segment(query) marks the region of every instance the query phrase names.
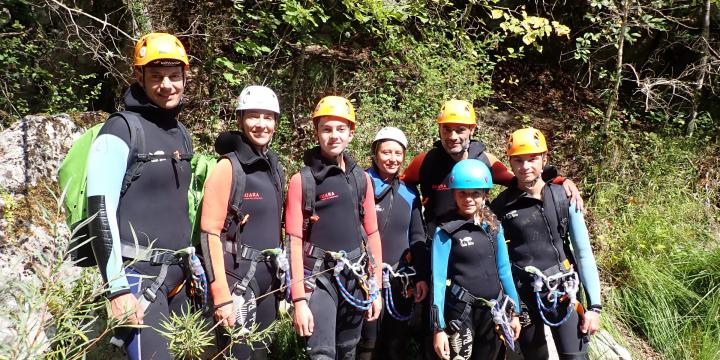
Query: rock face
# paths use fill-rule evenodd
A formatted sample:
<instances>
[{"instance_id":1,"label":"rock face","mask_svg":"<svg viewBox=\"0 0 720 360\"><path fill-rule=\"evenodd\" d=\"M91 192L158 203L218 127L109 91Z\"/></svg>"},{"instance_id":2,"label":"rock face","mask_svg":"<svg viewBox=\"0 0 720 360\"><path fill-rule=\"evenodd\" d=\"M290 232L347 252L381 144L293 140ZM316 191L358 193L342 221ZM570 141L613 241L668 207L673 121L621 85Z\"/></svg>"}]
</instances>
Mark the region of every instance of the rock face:
<instances>
[{"instance_id":1,"label":"rock face","mask_svg":"<svg viewBox=\"0 0 720 360\"><path fill-rule=\"evenodd\" d=\"M53 261L61 257L66 245L69 232L58 212L58 206L47 199L39 199L37 194L43 193L46 185L57 181L57 171L72 143L84 130L75 125L67 114L52 116L28 116L0 133L0 279L4 279L0 284L0 353L10 354L15 358L37 358L47 349L46 327L50 319L42 292L45 287L44 281L54 281L47 274ZM70 286L80 276L80 269L64 263L61 268L53 272Z\"/></svg>"},{"instance_id":2,"label":"rock face","mask_svg":"<svg viewBox=\"0 0 720 360\"><path fill-rule=\"evenodd\" d=\"M68 115L61 114L54 116L27 116L0 134L0 184L0 191L11 193L24 193L29 186L37 186L39 179L47 179L56 180L57 171L65 155L75 139L79 137L83 130L74 124Z\"/></svg>"}]
</instances>

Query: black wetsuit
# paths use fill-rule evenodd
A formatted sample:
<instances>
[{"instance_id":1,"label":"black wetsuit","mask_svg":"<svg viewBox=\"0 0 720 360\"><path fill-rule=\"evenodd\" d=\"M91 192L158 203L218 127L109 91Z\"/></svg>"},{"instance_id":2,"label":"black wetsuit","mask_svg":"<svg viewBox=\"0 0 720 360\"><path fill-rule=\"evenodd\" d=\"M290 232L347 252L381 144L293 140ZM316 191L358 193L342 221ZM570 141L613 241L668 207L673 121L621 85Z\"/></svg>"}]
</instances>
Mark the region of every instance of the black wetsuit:
<instances>
[{"instance_id":1,"label":"black wetsuit","mask_svg":"<svg viewBox=\"0 0 720 360\"><path fill-rule=\"evenodd\" d=\"M433 238L432 249L433 294L432 299L435 329L443 330L448 334L452 359L494 359L502 350L502 343L494 332L495 324L489 307L483 304L468 304L462 300L457 289L463 289L474 297L489 300L498 299L502 293L506 294L519 304L511 273L509 260L501 226L497 220L493 219L494 230L486 223L477 226L473 221L452 213L442 218ZM520 309L519 305L514 308L517 313Z\"/></svg>"},{"instance_id":2,"label":"black wetsuit","mask_svg":"<svg viewBox=\"0 0 720 360\"><path fill-rule=\"evenodd\" d=\"M92 147L88 161L88 198L89 208L98 207L108 209L91 224L90 230L99 241L105 241L107 245L98 247L94 245L96 258L103 276L108 283L108 297L112 298L132 292L137 295L147 287L161 271L161 267L144 261L136 262L124 270L119 246L120 242L132 244L136 241L139 245L156 249L178 250L190 246L190 223L188 215L188 189L192 170L189 160L161 159L143 163L139 173L121 198L120 185L128 164L130 144L130 132L127 124L121 117L111 117L102 128ZM132 358L171 359L167 346L167 340L157 332L160 322L186 303L187 298L183 291L173 298L170 293L185 281L185 263L169 265L163 285L158 289L156 301L152 302L145 312L144 324L150 327L142 330L127 330L118 334L125 342L128 354ZM126 110L137 114L144 132L146 153L158 155L186 151L187 144L176 118L182 106L169 110L160 108L153 104L138 84L133 84L126 93L124 101Z\"/></svg>"},{"instance_id":3,"label":"black wetsuit","mask_svg":"<svg viewBox=\"0 0 720 360\"><path fill-rule=\"evenodd\" d=\"M429 257L426 242L426 236L422 219L420 201L416 191L406 185L396 177L389 183L380 178L375 167L367 170L373 182L377 215L384 261L393 267L412 265L417 273L414 278L427 279ZM383 313L377 321L364 323L361 342L358 349L360 359L404 359L406 355L406 347L409 337L408 321L400 321L388 313L387 306L384 306ZM391 283L393 302L401 316L411 313L414 301L412 296L406 298L402 296L403 291L399 279L393 279ZM402 258L410 254L409 258Z\"/></svg>"},{"instance_id":4,"label":"black wetsuit","mask_svg":"<svg viewBox=\"0 0 720 360\"><path fill-rule=\"evenodd\" d=\"M229 231L235 235L235 239L227 239L228 235L225 231L221 235L221 241L234 241L256 250L273 249L279 247L281 236L281 228L284 175L278 161L277 155L271 150L261 154L249 144L249 140L242 133L222 133L216 144L223 142L232 147L245 173L245 185L240 213L249 217L244 225L237 224L229 227ZM244 304L235 310L242 313L245 324L235 324L250 329L256 324L259 331L265 329L275 320L277 312L277 297L267 294L277 288L276 267L274 259L269 257L257 263L254 274L246 291L236 290L232 297L240 297L235 302ZM247 259L238 258L237 266L235 256L230 252L224 251L224 266L228 288L232 291L239 282L248 274L252 262ZM267 357L267 349L270 339L250 345L244 343L234 344L231 349L232 356L239 359L259 359ZM225 349L231 340L221 328L218 332L218 348ZM223 201L214 205L227 209L227 202Z\"/></svg>"},{"instance_id":5,"label":"black wetsuit","mask_svg":"<svg viewBox=\"0 0 720 360\"><path fill-rule=\"evenodd\" d=\"M527 308L531 323L523 328L518 341L525 359L547 359L548 351L544 333L544 324L539 311L532 285L533 277L524 270L525 266L531 265L551 275L569 268L568 250L564 245L563 237L567 226L567 216L561 216L556 209L554 200L565 202L562 211L568 211L568 198L559 196L564 193L560 185L548 184L543 188L543 201L529 196L515 185L505 190L492 202L491 207L501 221L505 230L513 272L513 277L522 302ZM589 338L579 330L580 318L576 310L560 327L551 327L552 333L560 359L586 359L589 342ZM553 322L563 319L567 313L567 304L560 303L555 311L548 315ZM558 187L557 195L552 194L551 187ZM592 285L586 281L586 286L598 287L594 280ZM595 267L594 260L588 267ZM542 296L548 295L545 291Z\"/></svg>"},{"instance_id":6,"label":"black wetsuit","mask_svg":"<svg viewBox=\"0 0 720 360\"><path fill-rule=\"evenodd\" d=\"M343 154L345 167L345 172L335 163L321 156L319 146L305 152L304 162L310 169L315 182L315 212L318 217L310 226L307 232L303 232L302 195L302 183L300 174L293 175L289 185L286 218L286 234L302 239L305 245L311 244L322 249L335 252L344 251L348 253L348 259L354 253L362 253L361 248L364 236L368 237L368 250L377 245L375 261L382 261L378 238L376 218L369 177L361 170L362 178L358 179L351 174L358 165L347 153ZM339 292L339 286L343 287L353 296L364 300L365 296L358 282L349 269L345 268L339 275L341 286L334 279L332 270L317 277L315 288L309 296L308 304L314 319L314 330L307 342L308 355L312 359L354 359L357 344L360 340L364 311L345 301ZM305 276L309 275L317 260L305 253L304 257ZM320 270L332 269L336 262L326 257ZM365 194L361 196L358 182L365 181ZM360 198L363 198L362 208L363 216L358 215ZM298 277L293 272L293 279ZM293 255L296 248L292 247Z\"/></svg>"}]
</instances>

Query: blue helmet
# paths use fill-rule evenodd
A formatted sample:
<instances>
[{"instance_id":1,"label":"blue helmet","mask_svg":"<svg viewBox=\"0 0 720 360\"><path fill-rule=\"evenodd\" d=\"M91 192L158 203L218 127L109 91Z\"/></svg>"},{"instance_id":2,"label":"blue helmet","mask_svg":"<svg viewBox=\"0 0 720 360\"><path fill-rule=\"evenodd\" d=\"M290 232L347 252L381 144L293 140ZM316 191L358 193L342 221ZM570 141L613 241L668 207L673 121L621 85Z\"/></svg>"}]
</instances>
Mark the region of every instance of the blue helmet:
<instances>
[{"instance_id":1,"label":"blue helmet","mask_svg":"<svg viewBox=\"0 0 720 360\"><path fill-rule=\"evenodd\" d=\"M455 164L449 175L449 189L491 189L493 185L492 180L492 176L490 170L482 161L475 159L466 159Z\"/></svg>"}]
</instances>

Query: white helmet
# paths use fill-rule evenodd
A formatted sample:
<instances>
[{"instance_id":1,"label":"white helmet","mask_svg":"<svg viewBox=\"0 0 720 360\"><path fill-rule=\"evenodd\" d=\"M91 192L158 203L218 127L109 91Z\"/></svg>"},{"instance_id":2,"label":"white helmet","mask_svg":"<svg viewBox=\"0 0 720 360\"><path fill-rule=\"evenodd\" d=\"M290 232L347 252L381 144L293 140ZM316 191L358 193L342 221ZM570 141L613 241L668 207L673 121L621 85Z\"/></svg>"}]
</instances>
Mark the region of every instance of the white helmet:
<instances>
[{"instance_id":1,"label":"white helmet","mask_svg":"<svg viewBox=\"0 0 720 360\"><path fill-rule=\"evenodd\" d=\"M263 86L254 85L246 87L242 90L238 98L238 103L235 111L247 110L252 109L272 111L278 116L280 112L278 99L275 93L270 88Z\"/></svg>"},{"instance_id":2,"label":"white helmet","mask_svg":"<svg viewBox=\"0 0 720 360\"><path fill-rule=\"evenodd\" d=\"M395 127L385 127L380 129L376 135L373 141L374 147L378 141L383 140L394 140L402 145L403 149L407 149L407 139L405 135L399 128Z\"/></svg>"}]
</instances>

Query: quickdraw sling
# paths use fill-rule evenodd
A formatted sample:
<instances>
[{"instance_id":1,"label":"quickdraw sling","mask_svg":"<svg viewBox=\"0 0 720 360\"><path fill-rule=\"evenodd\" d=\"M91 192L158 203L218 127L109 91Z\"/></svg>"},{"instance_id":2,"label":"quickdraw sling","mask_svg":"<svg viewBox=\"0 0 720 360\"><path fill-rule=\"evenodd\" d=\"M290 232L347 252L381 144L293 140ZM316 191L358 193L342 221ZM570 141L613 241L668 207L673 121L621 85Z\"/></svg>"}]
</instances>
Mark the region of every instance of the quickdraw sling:
<instances>
[{"instance_id":1,"label":"quickdraw sling","mask_svg":"<svg viewBox=\"0 0 720 360\"><path fill-rule=\"evenodd\" d=\"M399 321L406 321L412 318L413 313L412 310L406 315L401 314L396 308L393 299L392 292L391 279L398 278L401 284L402 295L405 299L411 296L407 289L411 287L411 278L416 275L415 269L411 266L404 266L397 269L391 265L383 263L382 275L383 283L383 294L385 302L385 307L388 313L395 319Z\"/></svg>"},{"instance_id":2,"label":"quickdraw sling","mask_svg":"<svg viewBox=\"0 0 720 360\"><path fill-rule=\"evenodd\" d=\"M571 264L569 270L565 271L561 271L559 266L555 266L543 272L539 269L533 266L527 266L523 269L534 277L532 285L539 311L544 323L552 327L558 327L565 323L570 317L578 304L577 294L580 286L579 274L574 270ZM568 300L566 315L559 322L553 322L548 319L546 313L557 310L559 302ZM548 291L544 298L551 304L547 307L540 292Z\"/></svg>"}]
</instances>

